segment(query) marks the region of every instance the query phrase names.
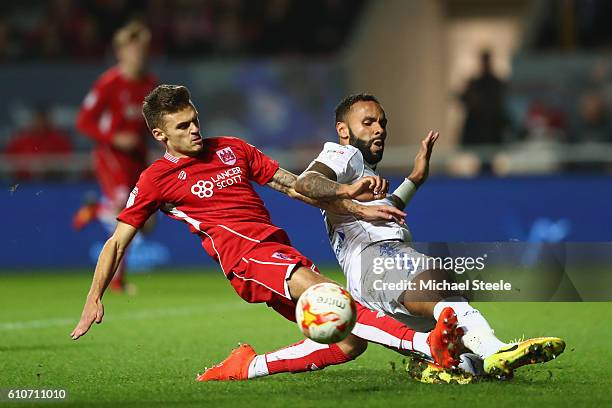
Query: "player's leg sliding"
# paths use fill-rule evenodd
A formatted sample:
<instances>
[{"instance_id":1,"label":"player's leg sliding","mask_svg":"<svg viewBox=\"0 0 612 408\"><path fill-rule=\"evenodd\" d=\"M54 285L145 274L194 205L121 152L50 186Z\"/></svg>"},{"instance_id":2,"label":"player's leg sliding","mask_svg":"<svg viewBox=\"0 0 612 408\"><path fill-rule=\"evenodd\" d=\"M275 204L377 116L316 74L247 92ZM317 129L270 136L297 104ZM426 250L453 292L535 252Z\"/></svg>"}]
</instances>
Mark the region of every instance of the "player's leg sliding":
<instances>
[{"instance_id":1,"label":"player's leg sliding","mask_svg":"<svg viewBox=\"0 0 612 408\"><path fill-rule=\"evenodd\" d=\"M322 369L330 365L341 364L351 360L364 351L368 343L354 336L350 335L338 344L320 344L308 339L269 353L258 355L250 345L244 344L233 350L224 361L208 369L202 374L197 377L197 381L212 381L243 380L281 373L289 372L294 373ZM274 302L267 303L288 319L295 321L295 301L308 287L328 280L308 267L297 267L286 282L290 293L294 294L291 303L284 299ZM285 283L286 266L278 275L279 279L276 283L279 289L284 287ZM243 291L245 282L252 285L253 281L240 281L240 285L237 290ZM246 267L255 268L260 264L253 265L249 263ZM342 342L344 349L339 346Z\"/></svg>"},{"instance_id":2,"label":"player's leg sliding","mask_svg":"<svg viewBox=\"0 0 612 408\"><path fill-rule=\"evenodd\" d=\"M204 373L197 377L197 381L213 381L244 380L281 373L295 373L318 370L331 365L342 364L355 358L348 355L336 344L320 344L308 339L306 339L295 344L269 353L258 355L250 345L242 344L231 352L229 357L219 364L207 369Z\"/></svg>"},{"instance_id":3,"label":"player's leg sliding","mask_svg":"<svg viewBox=\"0 0 612 408\"><path fill-rule=\"evenodd\" d=\"M442 317L442 313L447 307L451 307L457 314L458 325L463 328L464 332L462 340L463 344L469 349L484 359L507 345L496 337L493 330L484 317L478 310L473 308L466 300L458 301L448 301L444 300L437 303L434 308L433 313L435 319L438 320Z\"/></svg>"},{"instance_id":4,"label":"player's leg sliding","mask_svg":"<svg viewBox=\"0 0 612 408\"><path fill-rule=\"evenodd\" d=\"M498 377L512 377L513 370L527 364L550 361L563 352L565 348L565 343L561 338L549 337L536 338L508 344L503 342L496 337L493 330L479 311L471 306L466 300L460 301L451 301L445 300L437 303L434 309L434 316L437 321L446 307L451 307L457 312L458 324L465 332L462 339L463 344L470 350L477 354L483 361L484 373Z\"/></svg>"},{"instance_id":5,"label":"player's leg sliding","mask_svg":"<svg viewBox=\"0 0 612 408\"><path fill-rule=\"evenodd\" d=\"M197 377L197 381L215 381L244 380L281 373L296 373L323 369L328 366L345 363L355 358L365 350L365 344L348 339L340 344L319 344L308 338L295 344L269 353L257 355L254 349L249 344L243 344L233 350L224 361L208 369ZM394 319L359 305L358 310L358 322L352 334L360 339L380 344L398 351L419 352L441 364L440 368L455 366L457 362L457 356L462 330L457 328L457 321L454 312L449 308L443 312L442 317L434 330L429 333L416 332Z\"/></svg>"},{"instance_id":6,"label":"player's leg sliding","mask_svg":"<svg viewBox=\"0 0 612 408\"><path fill-rule=\"evenodd\" d=\"M415 331L409 328L400 322L391 318L382 312L375 311L367 308L356 302L357 310L357 317L355 326L352 332L355 335L370 342L376 343L400 352L411 352L415 350ZM426 354L430 354L426 342L426 334L419 346L423 346L421 350L416 350Z\"/></svg>"},{"instance_id":7,"label":"player's leg sliding","mask_svg":"<svg viewBox=\"0 0 612 408\"><path fill-rule=\"evenodd\" d=\"M256 357L249 369L249 378L288 372L295 373L318 370L333 365L341 364L349 361L355 358L365 350L355 350L352 356L344 351L338 344L323 344L317 343L309 339L306 339L291 346L269 353L262 355Z\"/></svg>"},{"instance_id":8,"label":"player's leg sliding","mask_svg":"<svg viewBox=\"0 0 612 408\"><path fill-rule=\"evenodd\" d=\"M379 344L404 354L416 352L421 354L442 366L448 368L457 365L463 330L457 326L457 318L451 307L444 310L435 328L430 332L425 333L412 330L400 322L380 312L374 311L358 305L358 311L357 322L352 333L361 338L373 343Z\"/></svg>"},{"instance_id":9,"label":"player's leg sliding","mask_svg":"<svg viewBox=\"0 0 612 408\"><path fill-rule=\"evenodd\" d=\"M251 346L242 345L231 352L230 356L221 363L207 370L196 378L200 381L227 380L242 380L287 372L294 373L322 369L330 365L342 364L355 358L367 348L367 340L382 344L400 351L419 351L438 360L442 365L455 365L455 353L461 332L457 330L457 321L451 309L445 310L442 318L434 331L434 335L427 334L416 336L414 331L389 316L368 309L357 303L358 333L354 333L340 343L328 345L320 344L308 339L270 353L257 355ZM310 285L327 280L308 268L297 268L288 281L289 289L295 299ZM291 320L290 314L285 306L282 315ZM288 306L286 300L283 305ZM277 312L282 308L277 307Z\"/></svg>"}]
</instances>

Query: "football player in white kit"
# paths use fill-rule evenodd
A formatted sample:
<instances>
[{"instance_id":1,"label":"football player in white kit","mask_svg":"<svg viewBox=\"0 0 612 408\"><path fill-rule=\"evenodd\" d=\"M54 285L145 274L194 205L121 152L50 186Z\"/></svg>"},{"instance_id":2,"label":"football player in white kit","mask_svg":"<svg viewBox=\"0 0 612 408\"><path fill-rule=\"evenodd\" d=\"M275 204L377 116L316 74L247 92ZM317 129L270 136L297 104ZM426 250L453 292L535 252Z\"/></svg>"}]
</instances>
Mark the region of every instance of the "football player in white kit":
<instances>
[{"instance_id":1,"label":"football player in white kit","mask_svg":"<svg viewBox=\"0 0 612 408\"><path fill-rule=\"evenodd\" d=\"M463 345L482 360L484 373L498 377L512 377L514 369L526 364L548 361L564 351L565 343L562 339L551 337L536 338L515 343L505 343L497 338L484 316L465 299L451 291L441 292L433 290L405 290L396 284L401 281L420 283L430 280L449 280L448 274L442 270L425 268L426 262L405 264L387 263L383 269L377 260L388 258L427 259L411 247L412 235L403 221L373 223L346 216L323 212L332 248L347 279L347 287L354 298L368 307L394 317L417 330L428 330L445 307L452 307L457 314L459 327L464 328ZM336 130L339 137L339 143L327 142L318 156L300 176L295 186L296 191L311 198L330 199L341 197L347 186L366 176L377 176L377 182L372 185L372 196L375 200L361 203L366 205L391 204L402 210L428 176L430 155L439 133L430 132L422 142L412 172L390 196L386 194L387 182L379 176L375 166L382 160L385 146L387 119L381 104L372 94L360 94L347 97L336 107ZM395 286L401 289L389 290Z\"/></svg>"}]
</instances>

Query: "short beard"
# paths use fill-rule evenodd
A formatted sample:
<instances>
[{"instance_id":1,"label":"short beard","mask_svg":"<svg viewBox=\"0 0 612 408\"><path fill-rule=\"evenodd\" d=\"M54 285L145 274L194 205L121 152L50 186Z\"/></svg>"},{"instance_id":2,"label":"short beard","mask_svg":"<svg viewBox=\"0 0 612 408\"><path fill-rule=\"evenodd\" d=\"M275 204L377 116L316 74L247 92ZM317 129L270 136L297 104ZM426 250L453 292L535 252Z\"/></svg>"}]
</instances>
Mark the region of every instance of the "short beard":
<instances>
[{"instance_id":1,"label":"short beard","mask_svg":"<svg viewBox=\"0 0 612 408\"><path fill-rule=\"evenodd\" d=\"M363 157L365 162L373 166L382 160L383 156L382 153L379 155L374 155L371 150L372 143L364 142L357 138L350 127L348 127L349 135L349 144L359 149Z\"/></svg>"}]
</instances>

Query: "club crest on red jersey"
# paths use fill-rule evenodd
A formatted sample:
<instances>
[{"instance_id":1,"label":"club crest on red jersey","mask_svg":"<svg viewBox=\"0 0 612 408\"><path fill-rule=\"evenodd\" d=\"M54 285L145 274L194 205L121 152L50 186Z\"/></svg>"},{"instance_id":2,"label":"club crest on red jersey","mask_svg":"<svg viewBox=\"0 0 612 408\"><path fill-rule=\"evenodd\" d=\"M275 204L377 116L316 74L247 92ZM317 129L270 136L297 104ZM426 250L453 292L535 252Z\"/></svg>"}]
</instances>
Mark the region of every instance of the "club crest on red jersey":
<instances>
[{"instance_id":1,"label":"club crest on red jersey","mask_svg":"<svg viewBox=\"0 0 612 408\"><path fill-rule=\"evenodd\" d=\"M283 260L291 260L295 259L291 256L277 251L278 252L274 252L271 256L272 257Z\"/></svg>"},{"instance_id":2,"label":"club crest on red jersey","mask_svg":"<svg viewBox=\"0 0 612 408\"><path fill-rule=\"evenodd\" d=\"M219 158L224 164L228 165L232 165L236 163L236 157L234 153L231 148L232 147L226 147L224 148L216 151L216 153Z\"/></svg>"}]
</instances>

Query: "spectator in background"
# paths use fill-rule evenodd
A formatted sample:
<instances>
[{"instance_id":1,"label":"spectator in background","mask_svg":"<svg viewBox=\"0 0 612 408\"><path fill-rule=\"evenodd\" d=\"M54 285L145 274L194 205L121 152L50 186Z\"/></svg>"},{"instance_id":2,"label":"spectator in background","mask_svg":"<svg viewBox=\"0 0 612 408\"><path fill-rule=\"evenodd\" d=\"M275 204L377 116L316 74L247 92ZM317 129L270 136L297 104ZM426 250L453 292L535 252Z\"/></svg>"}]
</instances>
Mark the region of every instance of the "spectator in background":
<instances>
[{"instance_id":1,"label":"spectator in background","mask_svg":"<svg viewBox=\"0 0 612 408\"><path fill-rule=\"evenodd\" d=\"M612 121L610 117L610 109L612 105L612 70L610 58L602 56L590 64L585 76L583 70L574 79L573 84L575 95L572 101L577 100L570 107L572 113L568 138L569 142L612 142Z\"/></svg>"},{"instance_id":2,"label":"spectator in background","mask_svg":"<svg viewBox=\"0 0 612 408\"><path fill-rule=\"evenodd\" d=\"M68 135L54 125L50 117L48 110L45 106L38 106L33 110L30 126L17 132L9 141L4 152L13 163L15 180L26 181L35 177L40 178L54 178L55 173L46 169L45 162L59 160L58 155L64 156L72 153L72 146Z\"/></svg>"},{"instance_id":3,"label":"spectator in background","mask_svg":"<svg viewBox=\"0 0 612 408\"><path fill-rule=\"evenodd\" d=\"M612 125L603 95L598 91L591 90L586 92L580 97L578 109L578 118L571 135L571 140L577 142L608 142L612 141Z\"/></svg>"},{"instance_id":4,"label":"spectator in background","mask_svg":"<svg viewBox=\"0 0 612 408\"><path fill-rule=\"evenodd\" d=\"M135 186L140 174L147 166L147 128L140 111L145 97L156 87L157 79L147 71L146 64L151 34L147 27L139 22L132 22L117 31L113 39L113 44L118 63L101 75L85 98L79 111L76 124L78 129L97 143L93 154L95 174L103 194L101 203L88 203L77 212L73 222L75 228L80 229L95 218L99 219L109 232L114 230L116 223L115 217L125 206L130 190ZM110 285L112 290L121 291L125 289L124 268L122 264Z\"/></svg>"},{"instance_id":5,"label":"spectator in background","mask_svg":"<svg viewBox=\"0 0 612 408\"><path fill-rule=\"evenodd\" d=\"M530 105L523 126L523 134L521 136L524 141L537 140L545 140L564 141L566 138L567 124L567 118L565 113L562 108L557 107L553 104L538 100L533 100Z\"/></svg>"},{"instance_id":6,"label":"spectator in background","mask_svg":"<svg viewBox=\"0 0 612 408\"><path fill-rule=\"evenodd\" d=\"M498 144L502 142L504 130L508 123L504 108L505 100L505 84L493 74L491 63L491 54L488 50L480 54L480 74L469 81L465 90L461 97L466 112L462 135L462 142L465 146L484 144Z\"/></svg>"},{"instance_id":7,"label":"spectator in background","mask_svg":"<svg viewBox=\"0 0 612 408\"><path fill-rule=\"evenodd\" d=\"M562 170L562 159L561 142L566 139L567 121L565 113L560 109L551 104L536 100L530 106L523 127L523 140L508 146L502 151L497 153L493 158L491 165L493 172L500 176L523 174L553 174Z\"/></svg>"},{"instance_id":8,"label":"spectator in background","mask_svg":"<svg viewBox=\"0 0 612 408\"><path fill-rule=\"evenodd\" d=\"M4 12L0 18L0 60L28 59L33 60L101 60L105 57L112 34L125 22L136 18L149 24L154 39L151 52L156 56L175 58L193 58L199 55L233 56L283 54L325 54L339 50L345 42L364 4L365 0L315 0L308 2L289 0L220 0L212 1L190 0L173 1L167 0L91 0L87 1L67 0L50 0L46 2L9 2L1 3Z\"/></svg>"}]
</instances>

